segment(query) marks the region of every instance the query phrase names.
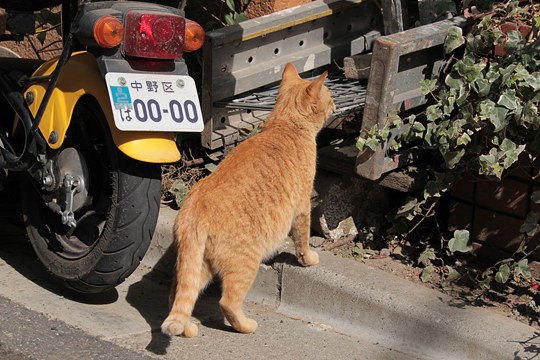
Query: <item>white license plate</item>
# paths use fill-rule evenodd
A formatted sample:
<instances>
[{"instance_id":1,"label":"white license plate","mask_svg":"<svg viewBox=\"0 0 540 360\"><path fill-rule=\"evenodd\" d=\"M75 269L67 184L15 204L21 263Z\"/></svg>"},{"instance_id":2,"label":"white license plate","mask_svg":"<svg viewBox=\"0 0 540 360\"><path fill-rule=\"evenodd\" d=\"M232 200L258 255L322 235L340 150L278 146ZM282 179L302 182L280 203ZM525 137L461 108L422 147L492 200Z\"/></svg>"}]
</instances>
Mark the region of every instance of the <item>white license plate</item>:
<instances>
[{"instance_id":1,"label":"white license plate","mask_svg":"<svg viewBox=\"0 0 540 360\"><path fill-rule=\"evenodd\" d=\"M155 131L178 132L201 132L204 127L203 119L196 87L194 80L186 75L169 75L146 73L107 73L105 77L108 90L116 127L121 130L128 131Z\"/></svg>"}]
</instances>

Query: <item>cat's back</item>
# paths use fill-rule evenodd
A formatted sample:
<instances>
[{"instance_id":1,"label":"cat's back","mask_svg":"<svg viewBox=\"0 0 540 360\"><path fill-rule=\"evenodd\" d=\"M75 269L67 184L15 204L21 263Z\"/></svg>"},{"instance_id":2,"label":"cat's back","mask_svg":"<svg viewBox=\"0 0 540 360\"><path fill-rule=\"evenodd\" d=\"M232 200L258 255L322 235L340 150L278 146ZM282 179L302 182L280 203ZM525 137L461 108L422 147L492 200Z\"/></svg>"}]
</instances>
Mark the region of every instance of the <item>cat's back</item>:
<instances>
[{"instance_id":1,"label":"cat's back","mask_svg":"<svg viewBox=\"0 0 540 360\"><path fill-rule=\"evenodd\" d=\"M260 133L242 142L227 155L212 174L201 180L192 188L183 207L193 207L197 202L197 207L202 208L209 212L246 211L255 208L265 208L269 206L285 207L292 204L296 199L310 188L315 172L315 144L301 144L291 131L280 131L280 129L265 129Z\"/></svg>"}]
</instances>

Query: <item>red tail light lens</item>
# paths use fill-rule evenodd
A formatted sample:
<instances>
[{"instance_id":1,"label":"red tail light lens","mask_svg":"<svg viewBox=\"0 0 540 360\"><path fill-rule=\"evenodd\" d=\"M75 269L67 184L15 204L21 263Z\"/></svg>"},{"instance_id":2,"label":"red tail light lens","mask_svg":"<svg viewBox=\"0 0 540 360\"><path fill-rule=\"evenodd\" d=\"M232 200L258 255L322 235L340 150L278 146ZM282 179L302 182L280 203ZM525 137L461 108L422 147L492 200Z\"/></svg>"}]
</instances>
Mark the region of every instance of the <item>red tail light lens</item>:
<instances>
[{"instance_id":1,"label":"red tail light lens","mask_svg":"<svg viewBox=\"0 0 540 360\"><path fill-rule=\"evenodd\" d=\"M181 57L183 52L184 42L185 20L183 17L166 13L152 13L132 10L128 12L126 19L125 32L125 40L123 48L124 56L133 57L159 59L172 59Z\"/></svg>"}]
</instances>

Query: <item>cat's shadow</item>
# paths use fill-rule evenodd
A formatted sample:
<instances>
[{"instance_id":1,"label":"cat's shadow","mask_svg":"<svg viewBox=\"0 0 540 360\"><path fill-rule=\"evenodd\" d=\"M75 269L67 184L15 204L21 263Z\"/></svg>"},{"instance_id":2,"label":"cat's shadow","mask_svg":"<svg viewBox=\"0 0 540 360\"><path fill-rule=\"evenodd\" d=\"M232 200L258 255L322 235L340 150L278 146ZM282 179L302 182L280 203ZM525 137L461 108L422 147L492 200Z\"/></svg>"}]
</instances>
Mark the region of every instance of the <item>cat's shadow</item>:
<instances>
[{"instance_id":1,"label":"cat's shadow","mask_svg":"<svg viewBox=\"0 0 540 360\"><path fill-rule=\"evenodd\" d=\"M283 251L280 252L275 256L266 261L262 262L266 265L278 264L278 263L301 267L299 266L301 266L296 256L291 253L286 251L295 251L288 248L284 248Z\"/></svg>"},{"instance_id":2,"label":"cat's shadow","mask_svg":"<svg viewBox=\"0 0 540 360\"><path fill-rule=\"evenodd\" d=\"M173 273L172 267L164 264L171 264L170 259L174 257L174 251L171 246L155 267L139 281L133 284L129 287L126 299L130 305L137 309L151 328L151 342L146 346L146 350L158 355L163 355L167 353L167 349L172 341L171 337L162 333L160 328L162 323L167 316L169 311L168 301L169 291L171 284L170 279ZM219 307L219 301L221 293L221 287L217 278L205 291L199 298L197 302L192 316L200 322L203 326L224 331L234 331L231 327L225 324L224 319Z\"/></svg>"},{"instance_id":3,"label":"cat's shadow","mask_svg":"<svg viewBox=\"0 0 540 360\"><path fill-rule=\"evenodd\" d=\"M150 272L143 276L141 280L131 285L126 296L128 303L139 311L151 328L151 340L145 349L157 355L163 355L167 353L167 349L173 339L169 336L162 333L160 329L162 323L169 313L168 298L173 270L170 264L174 263L175 251L171 246ZM234 332L233 328L226 324L219 306L219 301L221 294L221 282L216 278L199 298L197 302L192 316L206 327L223 331ZM284 250L264 263L268 264L281 263L296 266L300 266L295 256Z\"/></svg>"}]
</instances>

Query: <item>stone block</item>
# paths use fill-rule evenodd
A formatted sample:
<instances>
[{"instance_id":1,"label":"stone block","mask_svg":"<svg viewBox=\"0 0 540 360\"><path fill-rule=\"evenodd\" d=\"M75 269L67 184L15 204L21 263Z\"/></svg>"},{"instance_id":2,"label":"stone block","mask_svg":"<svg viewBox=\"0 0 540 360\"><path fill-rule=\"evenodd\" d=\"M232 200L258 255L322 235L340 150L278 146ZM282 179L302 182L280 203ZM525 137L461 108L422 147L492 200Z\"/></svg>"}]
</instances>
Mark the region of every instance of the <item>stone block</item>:
<instances>
[{"instance_id":1,"label":"stone block","mask_svg":"<svg viewBox=\"0 0 540 360\"><path fill-rule=\"evenodd\" d=\"M372 181L352 176L340 175L320 170L317 174L314 191L312 198L312 230L317 233L331 238L335 240L343 236L358 234L358 231L381 220L389 210L388 190Z\"/></svg>"}]
</instances>

